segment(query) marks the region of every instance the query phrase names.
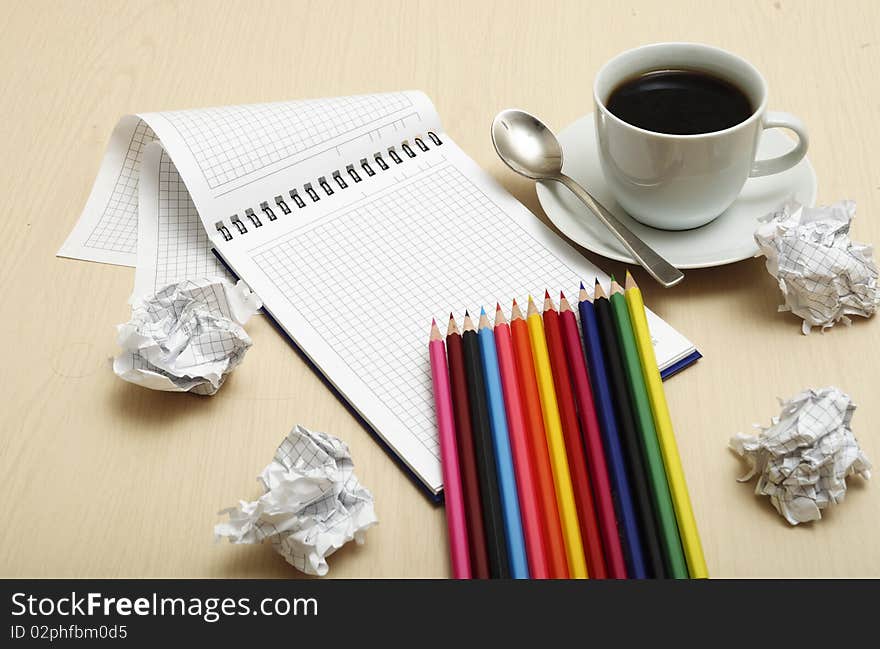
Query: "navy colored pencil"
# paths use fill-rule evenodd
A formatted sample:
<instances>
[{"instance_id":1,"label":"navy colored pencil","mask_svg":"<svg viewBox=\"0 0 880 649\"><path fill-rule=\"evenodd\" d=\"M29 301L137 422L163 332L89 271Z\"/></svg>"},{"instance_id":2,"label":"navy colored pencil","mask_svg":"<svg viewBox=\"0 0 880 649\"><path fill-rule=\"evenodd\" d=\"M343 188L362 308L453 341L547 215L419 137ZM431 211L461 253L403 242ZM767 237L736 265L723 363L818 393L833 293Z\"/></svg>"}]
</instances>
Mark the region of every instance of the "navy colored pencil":
<instances>
[{"instance_id":1,"label":"navy colored pencil","mask_svg":"<svg viewBox=\"0 0 880 649\"><path fill-rule=\"evenodd\" d=\"M501 496L499 487L490 421L478 334L469 315L466 313L463 326L462 338L474 443L482 504L490 577L495 578L507 578L511 577L503 520Z\"/></svg>"},{"instance_id":2,"label":"navy colored pencil","mask_svg":"<svg viewBox=\"0 0 880 649\"><path fill-rule=\"evenodd\" d=\"M630 485L641 533L643 555L649 577L664 578L668 575L660 543L659 524L648 480L647 468L643 450L636 426L633 407L624 367L624 359L610 302L597 280L594 293L594 306L599 333L603 344L606 373L616 409L618 431L629 470Z\"/></svg>"},{"instance_id":3,"label":"navy colored pencil","mask_svg":"<svg viewBox=\"0 0 880 649\"><path fill-rule=\"evenodd\" d=\"M619 528L623 543L628 575L634 578L647 578L637 518L627 475L626 464L618 434L610 387L607 379L600 338L593 304L582 283L579 298L579 307L585 355L589 372L591 387L593 391L614 498L614 502Z\"/></svg>"}]
</instances>

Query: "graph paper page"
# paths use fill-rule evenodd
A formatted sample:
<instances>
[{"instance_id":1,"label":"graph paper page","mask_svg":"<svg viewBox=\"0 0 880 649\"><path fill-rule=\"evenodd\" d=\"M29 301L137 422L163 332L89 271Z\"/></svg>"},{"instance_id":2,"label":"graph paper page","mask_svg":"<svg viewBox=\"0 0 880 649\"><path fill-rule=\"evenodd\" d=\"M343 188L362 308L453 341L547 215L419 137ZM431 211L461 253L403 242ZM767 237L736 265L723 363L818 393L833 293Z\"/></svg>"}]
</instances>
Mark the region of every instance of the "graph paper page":
<instances>
[{"instance_id":1,"label":"graph paper page","mask_svg":"<svg viewBox=\"0 0 880 649\"><path fill-rule=\"evenodd\" d=\"M497 300L509 314L510 300L562 289L574 298L580 281L607 277L553 233L484 172L445 135L443 143L394 168L348 198L337 197L312 213L264 226L218 246L225 258L262 298L265 307L333 385L415 473L435 492L442 486L427 346L431 318L444 324L452 311L460 323L466 307L478 314L481 304L493 309ZM657 346L666 355L679 356L691 344L651 313L652 333L662 342L672 335L678 344Z\"/></svg>"},{"instance_id":2,"label":"graph paper page","mask_svg":"<svg viewBox=\"0 0 880 649\"><path fill-rule=\"evenodd\" d=\"M188 189L198 211L207 219L223 218L251 206L257 196L262 201L293 189L289 179L317 179L316 174L339 170L343 161L386 149L391 143L399 144L403 133L439 128L439 121L429 100L420 92L398 92L150 113L123 117L113 132L89 199L76 225L59 251L59 256L133 266L137 260L138 210L138 186L144 149L152 141L160 139Z\"/></svg>"},{"instance_id":3,"label":"graph paper page","mask_svg":"<svg viewBox=\"0 0 880 649\"><path fill-rule=\"evenodd\" d=\"M170 156L157 141L147 146L143 155L139 185L138 213L137 262L133 298L152 294L165 285L188 279L192 280L218 277L232 280L231 276L212 252L212 247L195 206Z\"/></svg>"}]
</instances>

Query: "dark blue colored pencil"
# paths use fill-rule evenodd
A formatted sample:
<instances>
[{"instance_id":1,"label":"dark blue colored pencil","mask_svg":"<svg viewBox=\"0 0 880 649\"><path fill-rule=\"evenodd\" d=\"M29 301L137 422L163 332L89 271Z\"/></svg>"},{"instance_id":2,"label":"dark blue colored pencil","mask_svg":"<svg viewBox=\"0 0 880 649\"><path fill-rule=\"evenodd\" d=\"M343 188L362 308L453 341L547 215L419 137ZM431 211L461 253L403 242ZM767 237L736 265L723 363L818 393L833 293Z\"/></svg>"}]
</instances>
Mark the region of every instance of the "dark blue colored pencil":
<instances>
[{"instance_id":1,"label":"dark blue colored pencil","mask_svg":"<svg viewBox=\"0 0 880 649\"><path fill-rule=\"evenodd\" d=\"M593 304L589 295L581 283L579 298L579 308L584 346L584 353L589 371L590 381L594 396L612 488L619 529L622 538L628 573L632 578L646 578L647 574L637 518L627 475L626 463L619 437L610 386L607 378L599 332Z\"/></svg>"}]
</instances>

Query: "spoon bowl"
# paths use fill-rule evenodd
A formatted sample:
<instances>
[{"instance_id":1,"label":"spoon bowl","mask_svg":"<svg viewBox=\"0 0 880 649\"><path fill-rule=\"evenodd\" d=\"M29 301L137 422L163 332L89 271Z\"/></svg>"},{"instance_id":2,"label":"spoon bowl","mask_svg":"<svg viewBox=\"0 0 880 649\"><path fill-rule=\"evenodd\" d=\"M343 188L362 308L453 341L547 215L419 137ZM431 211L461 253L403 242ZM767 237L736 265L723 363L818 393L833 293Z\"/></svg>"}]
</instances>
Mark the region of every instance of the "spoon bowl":
<instances>
[{"instance_id":1,"label":"spoon bowl","mask_svg":"<svg viewBox=\"0 0 880 649\"><path fill-rule=\"evenodd\" d=\"M498 114L493 121L491 131L493 144L500 158L514 171L522 175L535 180L552 178L560 174L562 170L563 156L562 147L553 132L535 116L517 109L508 109Z\"/></svg>"}]
</instances>

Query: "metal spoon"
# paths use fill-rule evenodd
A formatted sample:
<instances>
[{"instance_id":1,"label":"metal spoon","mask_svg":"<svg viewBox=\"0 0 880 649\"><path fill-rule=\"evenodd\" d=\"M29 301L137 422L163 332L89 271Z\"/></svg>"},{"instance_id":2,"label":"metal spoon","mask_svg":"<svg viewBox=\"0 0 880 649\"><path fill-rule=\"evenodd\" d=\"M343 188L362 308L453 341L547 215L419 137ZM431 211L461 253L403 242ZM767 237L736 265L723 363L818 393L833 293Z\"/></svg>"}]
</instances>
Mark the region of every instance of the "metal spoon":
<instances>
[{"instance_id":1,"label":"metal spoon","mask_svg":"<svg viewBox=\"0 0 880 649\"><path fill-rule=\"evenodd\" d=\"M493 143L499 156L513 171L536 181L556 181L568 188L616 237L649 274L665 287L672 287L684 278L683 273L668 262L623 224L578 183L562 172L563 154L561 146L552 131L537 118L522 110L510 109L501 112L494 119L491 131Z\"/></svg>"}]
</instances>

